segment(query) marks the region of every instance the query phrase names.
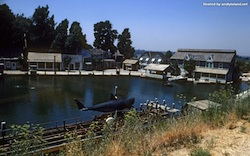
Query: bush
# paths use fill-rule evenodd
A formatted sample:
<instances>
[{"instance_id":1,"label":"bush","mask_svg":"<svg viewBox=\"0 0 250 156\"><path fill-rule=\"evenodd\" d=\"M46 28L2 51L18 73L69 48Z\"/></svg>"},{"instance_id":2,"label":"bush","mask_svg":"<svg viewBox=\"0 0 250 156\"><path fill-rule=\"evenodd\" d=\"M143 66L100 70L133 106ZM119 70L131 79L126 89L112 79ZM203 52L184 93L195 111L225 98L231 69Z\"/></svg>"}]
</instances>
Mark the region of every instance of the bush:
<instances>
[{"instance_id":1,"label":"bush","mask_svg":"<svg viewBox=\"0 0 250 156\"><path fill-rule=\"evenodd\" d=\"M208 150L200 148L194 150L192 150L190 154L192 156L211 156L210 152Z\"/></svg>"},{"instance_id":2,"label":"bush","mask_svg":"<svg viewBox=\"0 0 250 156\"><path fill-rule=\"evenodd\" d=\"M43 133L44 129L38 125L34 126L31 127L29 124L26 124L22 125L11 125L12 133L11 137L14 139L10 140L10 149L13 155L28 155L29 153L39 149L43 148L42 144L45 142L42 138ZM38 155L42 155L42 151L41 153L35 153Z\"/></svg>"}]
</instances>

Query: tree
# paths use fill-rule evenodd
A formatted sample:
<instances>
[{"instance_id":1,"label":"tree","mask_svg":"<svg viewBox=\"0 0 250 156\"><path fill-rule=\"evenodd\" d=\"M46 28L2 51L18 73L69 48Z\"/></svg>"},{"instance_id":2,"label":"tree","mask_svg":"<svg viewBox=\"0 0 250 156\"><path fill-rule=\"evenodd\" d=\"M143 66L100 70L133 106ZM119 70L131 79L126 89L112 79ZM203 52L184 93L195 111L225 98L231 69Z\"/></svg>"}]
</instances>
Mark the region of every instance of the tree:
<instances>
[{"instance_id":1,"label":"tree","mask_svg":"<svg viewBox=\"0 0 250 156\"><path fill-rule=\"evenodd\" d=\"M166 57L167 63L170 63L170 59L173 54L169 49L166 53Z\"/></svg>"},{"instance_id":2,"label":"tree","mask_svg":"<svg viewBox=\"0 0 250 156\"><path fill-rule=\"evenodd\" d=\"M13 30L12 34L13 32L13 38L14 46L24 50L27 47L23 47L25 46L24 39L24 38L28 33L32 24L31 20L28 18L24 17L24 15L22 14L20 15L16 15L15 20L14 19L12 30Z\"/></svg>"},{"instance_id":3,"label":"tree","mask_svg":"<svg viewBox=\"0 0 250 156\"><path fill-rule=\"evenodd\" d=\"M63 52L64 54L65 50L65 45L68 34L68 27L69 21L66 19L62 21L57 27L55 31L56 32L56 36L50 47L50 51L55 52Z\"/></svg>"},{"instance_id":4,"label":"tree","mask_svg":"<svg viewBox=\"0 0 250 156\"><path fill-rule=\"evenodd\" d=\"M2 4L4 5L0 5L0 22L1 20L0 29L0 48L2 49L6 49L12 46L12 38L13 40L12 31L13 23L15 19L15 17L14 15L6 4Z\"/></svg>"},{"instance_id":5,"label":"tree","mask_svg":"<svg viewBox=\"0 0 250 156\"><path fill-rule=\"evenodd\" d=\"M71 62L72 58L69 56L65 56L63 59L63 60L64 69L68 68L66 69L70 70L70 67L69 66Z\"/></svg>"},{"instance_id":6,"label":"tree","mask_svg":"<svg viewBox=\"0 0 250 156\"><path fill-rule=\"evenodd\" d=\"M112 30L112 24L108 20L104 22L102 22L102 21L98 23L94 24L94 34L95 38L94 45L97 49L98 48L102 49L106 51L110 50L111 53L114 53L116 51L116 47L114 46L114 42L117 38L117 34L118 34L117 30Z\"/></svg>"},{"instance_id":7,"label":"tree","mask_svg":"<svg viewBox=\"0 0 250 156\"><path fill-rule=\"evenodd\" d=\"M74 54L76 54L83 49L90 49L91 47L91 46L87 44L86 35L83 35L82 33L82 29L79 22L73 22L70 29L70 33L68 37L67 38L65 45L65 47L67 51L68 52Z\"/></svg>"},{"instance_id":8,"label":"tree","mask_svg":"<svg viewBox=\"0 0 250 156\"><path fill-rule=\"evenodd\" d=\"M54 16L53 14L50 18L49 15L49 8L47 4L46 7L41 7L39 6L35 11L32 17L32 24L33 24L31 32L31 46L35 48L48 50L55 36L54 35L54 30L55 24L54 20Z\"/></svg>"},{"instance_id":9,"label":"tree","mask_svg":"<svg viewBox=\"0 0 250 156\"><path fill-rule=\"evenodd\" d=\"M174 75L177 76L181 74L181 71L178 65L178 62L177 61L174 61L173 60L172 65L175 69Z\"/></svg>"},{"instance_id":10,"label":"tree","mask_svg":"<svg viewBox=\"0 0 250 156\"><path fill-rule=\"evenodd\" d=\"M118 42L117 47L121 54L123 54L125 58L129 58L133 57L134 53L134 47L132 47L131 35L128 28L124 29L124 30L121 35L118 36Z\"/></svg>"},{"instance_id":11,"label":"tree","mask_svg":"<svg viewBox=\"0 0 250 156\"><path fill-rule=\"evenodd\" d=\"M188 60L185 60L184 63L184 69L188 72L188 76L191 76L192 77L193 72L195 69L195 61L192 59Z\"/></svg>"}]
</instances>

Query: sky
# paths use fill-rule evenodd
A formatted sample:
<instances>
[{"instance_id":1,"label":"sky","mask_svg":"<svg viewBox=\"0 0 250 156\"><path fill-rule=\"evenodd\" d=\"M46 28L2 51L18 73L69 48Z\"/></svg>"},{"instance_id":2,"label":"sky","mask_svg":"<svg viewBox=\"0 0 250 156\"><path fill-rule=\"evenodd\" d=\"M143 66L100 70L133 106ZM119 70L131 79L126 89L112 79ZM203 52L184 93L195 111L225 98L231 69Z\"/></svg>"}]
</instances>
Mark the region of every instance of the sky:
<instances>
[{"instance_id":1,"label":"sky","mask_svg":"<svg viewBox=\"0 0 250 156\"><path fill-rule=\"evenodd\" d=\"M217 1L209 0L197 0L193 1L185 0L70 0L0 0L0 4L7 4L14 14L24 14L25 17L31 17L38 6L49 6L50 16L54 15L56 24L67 18L71 24L74 21L78 21L81 25L83 33L86 37L88 44L93 45L94 39L94 24L103 21L109 20L112 24L112 28L117 30L120 35L125 28L129 28L131 34L132 46L136 49L155 51L166 51L168 50L175 51L179 48L219 49L232 49L236 50L238 55L245 56L250 56L250 0L221 0Z\"/></svg>"}]
</instances>

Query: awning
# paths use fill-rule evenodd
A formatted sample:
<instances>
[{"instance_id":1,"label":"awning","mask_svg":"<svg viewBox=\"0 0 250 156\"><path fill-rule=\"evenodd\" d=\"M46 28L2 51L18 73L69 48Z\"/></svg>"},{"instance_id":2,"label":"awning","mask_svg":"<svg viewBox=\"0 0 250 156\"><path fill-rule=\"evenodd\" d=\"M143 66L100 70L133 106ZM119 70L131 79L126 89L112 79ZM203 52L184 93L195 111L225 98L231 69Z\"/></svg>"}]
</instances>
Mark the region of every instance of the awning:
<instances>
[{"instance_id":1,"label":"awning","mask_svg":"<svg viewBox=\"0 0 250 156\"><path fill-rule=\"evenodd\" d=\"M204 73L217 74L226 75L227 74L229 70L228 69L224 69L212 68L206 68L196 67L195 72L200 73Z\"/></svg>"},{"instance_id":2,"label":"awning","mask_svg":"<svg viewBox=\"0 0 250 156\"><path fill-rule=\"evenodd\" d=\"M136 64L138 61L139 60L127 59L123 61L123 64Z\"/></svg>"},{"instance_id":3,"label":"awning","mask_svg":"<svg viewBox=\"0 0 250 156\"><path fill-rule=\"evenodd\" d=\"M170 65L166 64L148 64L144 69L148 70L159 71L163 71L167 69Z\"/></svg>"},{"instance_id":4,"label":"awning","mask_svg":"<svg viewBox=\"0 0 250 156\"><path fill-rule=\"evenodd\" d=\"M46 53L32 52L28 52L28 57L27 61L30 62L62 62L62 55L59 53Z\"/></svg>"}]
</instances>

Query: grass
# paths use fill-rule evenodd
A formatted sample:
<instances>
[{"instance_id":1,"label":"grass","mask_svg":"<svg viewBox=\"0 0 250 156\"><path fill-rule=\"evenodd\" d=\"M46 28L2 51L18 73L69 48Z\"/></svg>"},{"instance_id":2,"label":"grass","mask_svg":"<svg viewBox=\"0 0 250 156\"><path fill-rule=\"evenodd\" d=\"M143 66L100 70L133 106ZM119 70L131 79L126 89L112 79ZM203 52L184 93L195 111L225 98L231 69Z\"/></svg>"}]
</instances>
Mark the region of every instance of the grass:
<instances>
[{"instance_id":1,"label":"grass","mask_svg":"<svg viewBox=\"0 0 250 156\"><path fill-rule=\"evenodd\" d=\"M191 151L190 155L193 156L211 156L210 152L206 149L198 148L199 149L195 149Z\"/></svg>"},{"instance_id":2,"label":"grass","mask_svg":"<svg viewBox=\"0 0 250 156\"><path fill-rule=\"evenodd\" d=\"M211 108L207 111L203 113L193 113L177 118L162 119L155 116L150 116L146 123L140 115L133 109L126 114L124 118L123 125L117 120L111 124L107 125L103 128L103 138L99 140L92 140L81 142L78 136L73 133L67 135L69 144L57 155L80 155L78 156L87 155L102 155L106 156L129 155L166 155L171 151L185 147L193 149L189 155L196 156L209 156L210 154L207 149L196 148L197 143L201 141L203 132L212 129L227 125L231 120L245 119L249 121L250 103L250 97L243 100L237 100L232 99L232 91L230 86L228 90L220 90L211 94L209 99L222 104L222 108ZM90 130L87 135L90 138L96 135L94 130L98 123L93 123ZM247 130L243 127L241 127L241 132L245 132Z\"/></svg>"}]
</instances>

